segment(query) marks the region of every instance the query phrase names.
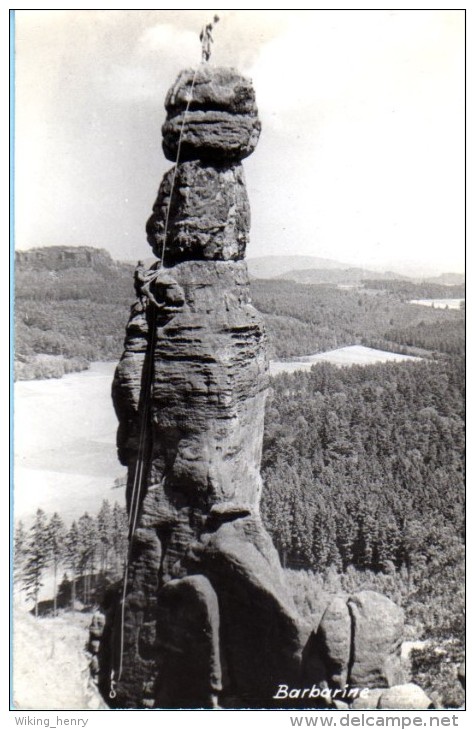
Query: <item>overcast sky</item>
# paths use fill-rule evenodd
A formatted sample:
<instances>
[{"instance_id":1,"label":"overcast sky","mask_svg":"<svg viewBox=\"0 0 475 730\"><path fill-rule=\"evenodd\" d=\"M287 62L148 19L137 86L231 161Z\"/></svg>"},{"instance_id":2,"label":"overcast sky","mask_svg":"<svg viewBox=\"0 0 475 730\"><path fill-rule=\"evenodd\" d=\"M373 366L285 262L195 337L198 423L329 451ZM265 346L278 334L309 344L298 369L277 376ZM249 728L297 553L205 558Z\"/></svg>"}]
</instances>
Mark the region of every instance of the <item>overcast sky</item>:
<instances>
[{"instance_id":1,"label":"overcast sky","mask_svg":"<svg viewBox=\"0 0 475 730\"><path fill-rule=\"evenodd\" d=\"M263 128L256 152L244 164L253 218L248 256L294 254L322 256L351 264L390 268L423 267L427 272L464 271L464 16L463 11L220 10L211 62L217 65L231 65L253 79ZM49 245L90 245L108 249L115 258L134 260L152 255L143 233L162 175L171 165L162 157L160 128L164 118L164 96L180 70L200 62L199 30L214 14L207 10L16 11L16 247L21 248Z\"/></svg>"}]
</instances>

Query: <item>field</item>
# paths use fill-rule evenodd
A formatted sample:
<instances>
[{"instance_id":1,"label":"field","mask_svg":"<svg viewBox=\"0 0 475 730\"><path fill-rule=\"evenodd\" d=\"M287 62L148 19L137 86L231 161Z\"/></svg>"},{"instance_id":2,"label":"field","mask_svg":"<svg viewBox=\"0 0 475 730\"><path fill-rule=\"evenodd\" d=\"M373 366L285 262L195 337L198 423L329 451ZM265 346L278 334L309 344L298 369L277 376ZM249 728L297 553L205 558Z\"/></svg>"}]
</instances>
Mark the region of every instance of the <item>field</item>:
<instances>
[{"instance_id":1,"label":"field","mask_svg":"<svg viewBox=\"0 0 475 730\"><path fill-rule=\"evenodd\" d=\"M410 304L417 304L432 307L438 309L460 309L462 304L465 300L460 298L454 299L445 298L441 299L418 299L409 301Z\"/></svg>"},{"instance_id":2,"label":"field","mask_svg":"<svg viewBox=\"0 0 475 730\"><path fill-rule=\"evenodd\" d=\"M270 365L270 371L273 376L285 372L289 373L301 370L308 371L315 364L321 362L327 362L342 367L347 367L353 365L369 365L387 362L401 362L421 359L413 356L389 352L359 345L351 345L326 352L302 357L295 361L287 362L272 361Z\"/></svg>"},{"instance_id":3,"label":"field","mask_svg":"<svg viewBox=\"0 0 475 730\"><path fill-rule=\"evenodd\" d=\"M115 478L124 476L124 469L117 460L115 442L117 420L113 409L110 392L115 363L93 363L89 370L64 376L60 379L25 381L15 383L14 417L15 422L14 439L15 460L14 483L14 512L16 520L32 518L38 506L50 514L57 510L67 522L77 518L85 511L93 513L99 509L103 499L124 503L124 488L113 488Z\"/></svg>"}]
</instances>

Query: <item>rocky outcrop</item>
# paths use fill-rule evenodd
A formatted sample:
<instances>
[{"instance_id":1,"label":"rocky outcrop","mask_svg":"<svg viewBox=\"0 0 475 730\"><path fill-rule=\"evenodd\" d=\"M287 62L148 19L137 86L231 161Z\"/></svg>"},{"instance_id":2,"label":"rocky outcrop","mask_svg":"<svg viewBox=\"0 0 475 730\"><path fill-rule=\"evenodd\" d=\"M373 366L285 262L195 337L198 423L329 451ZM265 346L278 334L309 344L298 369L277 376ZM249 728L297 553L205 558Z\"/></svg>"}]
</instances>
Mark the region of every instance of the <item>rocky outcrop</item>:
<instances>
[{"instance_id":1,"label":"rocky outcrop","mask_svg":"<svg viewBox=\"0 0 475 730\"><path fill-rule=\"evenodd\" d=\"M23 251L18 249L15 253L15 267L19 269L58 271L74 268L98 269L107 268L112 268L116 265L107 250L84 246L51 246L28 249Z\"/></svg>"},{"instance_id":2,"label":"rocky outcrop","mask_svg":"<svg viewBox=\"0 0 475 730\"><path fill-rule=\"evenodd\" d=\"M196 160L180 164L176 173L173 169L165 175L159 190L153 213L147 223L147 236L155 254L159 256L165 247L165 259L177 262L187 260L237 260L243 258L249 238L250 213L242 166L238 163L219 169ZM165 246L164 231L167 220L167 240ZM173 196L169 195L173 184Z\"/></svg>"},{"instance_id":3,"label":"rocky outcrop","mask_svg":"<svg viewBox=\"0 0 475 730\"><path fill-rule=\"evenodd\" d=\"M346 597L336 596L329 604L316 630L312 654L319 656L325 667L325 676L330 686L343 688L347 684L352 654L352 639L351 620Z\"/></svg>"},{"instance_id":4,"label":"rocky outcrop","mask_svg":"<svg viewBox=\"0 0 475 730\"><path fill-rule=\"evenodd\" d=\"M351 709L364 710L366 709L371 710L377 709L379 701L383 692L383 689L370 689L358 697L351 703Z\"/></svg>"},{"instance_id":5,"label":"rocky outcrop","mask_svg":"<svg viewBox=\"0 0 475 730\"><path fill-rule=\"evenodd\" d=\"M167 112L167 118L162 128L164 155L172 162L176 162L180 143L180 162L195 159L209 161L214 165L239 161L248 156L254 151L260 135L261 125L257 115L254 90L251 82L230 68L213 68L202 64L197 70L188 69L181 72L168 94L165 105Z\"/></svg>"},{"instance_id":6,"label":"rocky outcrop","mask_svg":"<svg viewBox=\"0 0 475 730\"><path fill-rule=\"evenodd\" d=\"M157 702L159 706L171 708L194 708L198 707L211 708L218 706L218 697L222 689L222 673L220 653L220 612L216 593L208 579L201 575L194 575L167 582L159 593L157 604L157 635L156 640L158 663L158 673L164 677L157 687Z\"/></svg>"},{"instance_id":7,"label":"rocky outcrop","mask_svg":"<svg viewBox=\"0 0 475 730\"><path fill-rule=\"evenodd\" d=\"M128 467L127 499L130 527L129 551L123 596L110 595L98 658L100 687L113 707L181 708L318 706L317 695L290 695L291 703L276 696L278 686L301 687L303 682L327 689L361 681L391 683L392 658L400 634L399 609L368 594L333 599L315 630L297 614L283 575L278 556L259 514L264 408L268 387L268 367L263 319L252 305L244 255L249 233L249 207L240 160L253 151L261 131L251 83L232 69L201 68L181 73L168 95L163 147L167 157L178 164L164 176L146 233L158 260L149 270L140 264L135 273L136 299L127 328L124 352L113 380L113 400L119 420L118 451L121 462ZM376 656L371 660L370 642L375 641Z\"/></svg>"},{"instance_id":8,"label":"rocky outcrop","mask_svg":"<svg viewBox=\"0 0 475 730\"><path fill-rule=\"evenodd\" d=\"M389 599L373 591L363 591L352 595L338 595L328 599L328 604L306 645L303 664L303 674L306 684L314 680L332 689L354 688L372 691L364 697L371 697L371 702L375 702L376 693L406 680L402 667L400 647L403 633L404 612ZM359 697L358 702L367 701Z\"/></svg>"},{"instance_id":9,"label":"rocky outcrop","mask_svg":"<svg viewBox=\"0 0 475 730\"><path fill-rule=\"evenodd\" d=\"M383 690L378 701L377 708L387 710L424 710L433 708L433 702L420 687L412 683L399 685Z\"/></svg>"},{"instance_id":10,"label":"rocky outcrop","mask_svg":"<svg viewBox=\"0 0 475 730\"><path fill-rule=\"evenodd\" d=\"M366 709L371 710L379 709L384 710L425 710L434 708L433 702L420 687L412 683L407 683L384 689L372 689L365 691L356 699L351 704L349 709L360 710Z\"/></svg>"},{"instance_id":11,"label":"rocky outcrop","mask_svg":"<svg viewBox=\"0 0 475 730\"><path fill-rule=\"evenodd\" d=\"M350 598L348 605L352 622L353 646L352 650L353 660L349 677L350 683L355 686L372 688L383 687L390 687L401 682L403 678L401 669L400 654L403 633L404 617L403 610L386 597L373 591L364 591Z\"/></svg>"}]
</instances>

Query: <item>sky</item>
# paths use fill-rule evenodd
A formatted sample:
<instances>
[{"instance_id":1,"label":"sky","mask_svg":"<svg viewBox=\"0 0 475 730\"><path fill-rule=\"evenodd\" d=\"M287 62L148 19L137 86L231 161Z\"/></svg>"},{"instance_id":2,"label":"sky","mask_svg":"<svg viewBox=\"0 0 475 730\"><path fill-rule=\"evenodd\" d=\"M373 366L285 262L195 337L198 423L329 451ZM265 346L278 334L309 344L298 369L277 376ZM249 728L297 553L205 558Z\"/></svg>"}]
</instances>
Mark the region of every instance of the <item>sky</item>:
<instances>
[{"instance_id":1,"label":"sky","mask_svg":"<svg viewBox=\"0 0 475 730\"><path fill-rule=\"evenodd\" d=\"M464 210L464 13L460 10L216 10L221 19L215 28L212 65L230 65L253 79L263 129L255 154L243 161L252 213L251 241L246 255L313 255L356 265L418 273L464 272ZM134 260L152 255L144 231L163 173L171 166L161 151L161 126L165 118L164 97L181 69L200 62L199 30L214 14L209 10L22 10L15 16L15 161L16 247L20 249L49 245L87 245L107 249L115 259Z\"/></svg>"}]
</instances>

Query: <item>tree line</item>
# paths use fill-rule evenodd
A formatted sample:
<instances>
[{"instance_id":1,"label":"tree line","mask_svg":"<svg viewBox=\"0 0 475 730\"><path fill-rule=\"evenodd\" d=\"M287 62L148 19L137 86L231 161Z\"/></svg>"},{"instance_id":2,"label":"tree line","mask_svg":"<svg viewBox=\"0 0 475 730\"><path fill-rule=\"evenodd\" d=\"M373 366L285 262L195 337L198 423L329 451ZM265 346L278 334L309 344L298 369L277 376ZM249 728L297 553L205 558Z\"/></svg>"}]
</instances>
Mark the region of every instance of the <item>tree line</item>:
<instances>
[{"instance_id":1,"label":"tree line","mask_svg":"<svg viewBox=\"0 0 475 730\"><path fill-rule=\"evenodd\" d=\"M397 279L393 280L367 279L362 282L367 289L384 290L388 292L396 294L402 298L407 299L417 299L465 298L465 284L457 284L447 285L424 280L418 282L414 281Z\"/></svg>"},{"instance_id":2,"label":"tree line","mask_svg":"<svg viewBox=\"0 0 475 730\"><path fill-rule=\"evenodd\" d=\"M420 322L414 325L408 325L390 329L385 333L383 338L378 341L373 337L368 338L367 342L372 346L380 347L385 350L395 350L399 352L414 352L417 347L426 353L431 352L435 358L443 354L458 355L463 356L465 352L465 319L462 315L455 319L430 322Z\"/></svg>"},{"instance_id":3,"label":"tree line","mask_svg":"<svg viewBox=\"0 0 475 730\"><path fill-rule=\"evenodd\" d=\"M73 609L78 599L87 606L94 602L98 586L117 580L122 574L127 547L127 517L125 509L116 503L112 508L108 500L104 500L96 516L85 513L68 528L57 511L50 517L41 509L37 510L33 523L28 530L21 520L16 526L14 540L14 581L25 593L27 599L33 603L35 616L38 616L40 591L47 571L51 569L53 578L53 612L56 616L58 605L58 595L67 590L70 604ZM64 571L62 585L58 585L59 571Z\"/></svg>"},{"instance_id":4,"label":"tree line","mask_svg":"<svg viewBox=\"0 0 475 730\"><path fill-rule=\"evenodd\" d=\"M424 355L445 352L459 353L460 333L464 328L464 310L437 309L410 304L399 290L383 289L375 290L363 288L342 289L336 286L304 284L283 280L252 280L251 285L252 300L255 307L264 314L271 357L285 359L329 350L348 345L363 344L375 347L377 342L382 349L400 351L404 348L416 346L424 350ZM410 298L422 298L427 290L421 285L420 290L414 283ZM447 340L452 328L457 330L450 344Z\"/></svg>"}]
</instances>

